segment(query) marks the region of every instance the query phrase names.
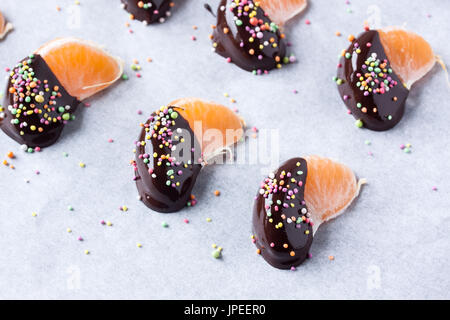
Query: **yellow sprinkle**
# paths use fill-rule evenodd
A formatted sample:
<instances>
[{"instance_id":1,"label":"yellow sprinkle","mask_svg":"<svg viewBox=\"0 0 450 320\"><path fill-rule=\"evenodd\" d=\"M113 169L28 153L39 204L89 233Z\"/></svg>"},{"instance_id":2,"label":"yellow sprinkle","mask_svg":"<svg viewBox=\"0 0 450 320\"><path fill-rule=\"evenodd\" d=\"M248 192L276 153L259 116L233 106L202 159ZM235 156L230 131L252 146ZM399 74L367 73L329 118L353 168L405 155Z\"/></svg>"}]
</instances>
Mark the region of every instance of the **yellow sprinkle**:
<instances>
[{"instance_id":1,"label":"yellow sprinkle","mask_svg":"<svg viewBox=\"0 0 450 320\"><path fill-rule=\"evenodd\" d=\"M211 222L213 220L210 218L206 218L207 223L208 222Z\"/></svg>"},{"instance_id":2,"label":"yellow sprinkle","mask_svg":"<svg viewBox=\"0 0 450 320\"><path fill-rule=\"evenodd\" d=\"M107 226L112 226L112 223L109 221L106 222Z\"/></svg>"},{"instance_id":3,"label":"yellow sprinkle","mask_svg":"<svg viewBox=\"0 0 450 320\"><path fill-rule=\"evenodd\" d=\"M84 164L86 163L80 162L79 165L81 168L85 168L86 165Z\"/></svg>"},{"instance_id":4,"label":"yellow sprinkle","mask_svg":"<svg viewBox=\"0 0 450 320\"><path fill-rule=\"evenodd\" d=\"M73 231L69 228L67 228L67 232L70 233Z\"/></svg>"},{"instance_id":5,"label":"yellow sprinkle","mask_svg":"<svg viewBox=\"0 0 450 320\"><path fill-rule=\"evenodd\" d=\"M35 217L37 216L37 213L36 212L32 212L32 216Z\"/></svg>"},{"instance_id":6,"label":"yellow sprinkle","mask_svg":"<svg viewBox=\"0 0 450 320\"><path fill-rule=\"evenodd\" d=\"M89 250L85 250L84 252L87 256L88 254L89 256L90 252Z\"/></svg>"},{"instance_id":7,"label":"yellow sprinkle","mask_svg":"<svg viewBox=\"0 0 450 320\"><path fill-rule=\"evenodd\" d=\"M215 248L213 249L217 248L217 245L216 244L212 244L212 248Z\"/></svg>"},{"instance_id":8,"label":"yellow sprinkle","mask_svg":"<svg viewBox=\"0 0 450 320\"><path fill-rule=\"evenodd\" d=\"M142 244L141 243L137 243L137 247L140 248L142 248Z\"/></svg>"}]
</instances>

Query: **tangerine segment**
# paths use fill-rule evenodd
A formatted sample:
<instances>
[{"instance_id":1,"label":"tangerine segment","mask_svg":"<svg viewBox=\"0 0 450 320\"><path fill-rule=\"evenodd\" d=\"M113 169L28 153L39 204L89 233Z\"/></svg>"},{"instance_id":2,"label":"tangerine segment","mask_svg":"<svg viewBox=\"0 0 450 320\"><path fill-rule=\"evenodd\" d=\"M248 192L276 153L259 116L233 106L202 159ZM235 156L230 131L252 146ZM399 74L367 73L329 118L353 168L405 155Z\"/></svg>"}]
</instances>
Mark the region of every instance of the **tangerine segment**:
<instances>
[{"instance_id":1,"label":"tangerine segment","mask_svg":"<svg viewBox=\"0 0 450 320\"><path fill-rule=\"evenodd\" d=\"M49 66L52 71L70 95L74 96L81 100L89 97L109 86L119 79L123 71L123 63L120 59L110 55L97 45L91 42L75 38L60 38L50 42L38 49L37 54L41 55Z\"/></svg>"},{"instance_id":2,"label":"tangerine segment","mask_svg":"<svg viewBox=\"0 0 450 320\"><path fill-rule=\"evenodd\" d=\"M200 142L204 158L207 159L211 156L213 156L218 152L225 149L234 144L242 138L243 134L243 121L235 113L225 106L195 98L183 98L171 102L169 106L177 107L177 111L183 118L187 120L197 139Z\"/></svg>"},{"instance_id":3,"label":"tangerine segment","mask_svg":"<svg viewBox=\"0 0 450 320\"><path fill-rule=\"evenodd\" d=\"M379 30L378 30L383 47L393 69L407 87L408 88L432 69L436 61L435 55L429 43L420 36L413 32L397 27L389 27Z\"/></svg>"},{"instance_id":4,"label":"tangerine segment","mask_svg":"<svg viewBox=\"0 0 450 320\"><path fill-rule=\"evenodd\" d=\"M4 38L7 33L13 29L13 27L11 23L7 23L7 22L2 13L0 11L0 40Z\"/></svg>"},{"instance_id":5,"label":"tangerine segment","mask_svg":"<svg viewBox=\"0 0 450 320\"><path fill-rule=\"evenodd\" d=\"M351 169L344 165L329 159L315 156L306 157L308 172L304 197L309 210L313 218L316 229L320 224L338 216L349 206L354 199L358 196L361 184L365 183L365 179L357 182L355 175Z\"/></svg>"},{"instance_id":6,"label":"tangerine segment","mask_svg":"<svg viewBox=\"0 0 450 320\"><path fill-rule=\"evenodd\" d=\"M306 8L307 4L307 0L259 0L260 5L263 9L268 15L272 21L279 25L282 25L289 20L301 12Z\"/></svg>"}]
</instances>

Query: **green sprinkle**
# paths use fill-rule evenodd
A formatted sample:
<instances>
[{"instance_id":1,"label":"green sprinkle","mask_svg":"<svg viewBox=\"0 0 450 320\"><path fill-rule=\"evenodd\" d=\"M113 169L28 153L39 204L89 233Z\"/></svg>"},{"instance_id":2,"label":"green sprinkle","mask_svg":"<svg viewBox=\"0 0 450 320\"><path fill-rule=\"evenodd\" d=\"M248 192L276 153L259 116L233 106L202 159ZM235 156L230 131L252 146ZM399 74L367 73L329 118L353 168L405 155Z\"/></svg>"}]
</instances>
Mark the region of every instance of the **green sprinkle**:
<instances>
[{"instance_id":1,"label":"green sprinkle","mask_svg":"<svg viewBox=\"0 0 450 320\"><path fill-rule=\"evenodd\" d=\"M168 222L162 222L161 226L162 224L162 227L167 228L170 226L166 223Z\"/></svg>"},{"instance_id":2,"label":"green sprinkle","mask_svg":"<svg viewBox=\"0 0 450 320\"><path fill-rule=\"evenodd\" d=\"M65 119L66 121L70 120L70 114L69 113L65 113L65 115L64 113L62 117L64 121Z\"/></svg>"},{"instance_id":3,"label":"green sprinkle","mask_svg":"<svg viewBox=\"0 0 450 320\"><path fill-rule=\"evenodd\" d=\"M173 119L177 119L178 117L178 113L175 111L173 111L170 115L171 118Z\"/></svg>"},{"instance_id":4,"label":"green sprinkle","mask_svg":"<svg viewBox=\"0 0 450 320\"><path fill-rule=\"evenodd\" d=\"M350 59L352 56L348 51L345 55L345 58Z\"/></svg>"},{"instance_id":5,"label":"green sprinkle","mask_svg":"<svg viewBox=\"0 0 450 320\"><path fill-rule=\"evenodd\" d=\"M363 127L363 124L362 119L361 121L360 119L356 121L355 124L356 127L361 128Z\"/></svg>"},{"instance_id":6,"label":"green sprinkle","mask_svg":"<svg viewBox=\"0 0 450 320\"><path fill-rule=\"evenodd\" d=\"M303 171L297 171L297 175L302 175L303 173Z\"/></svg>"},{"instance_id":7,"label":"green sprinkle","mask_svg":"<svg viewBox=\"0 0 450 320\"><path fill-rule=\"evenodd\" d=\"M167 175L170 176L174 173L174 170L170 169L172 170L168 170L167 173Z\"/></svg>"},{"instance_id":8,"label":"green sprinkle","mask_svg":"<svg viewBox=\"0 0 450 320\"><path fill-rule=\"evenodd\" d=\"M69 204L68 209L69 211L73 211L75 209L70 205Z\"/></svg>"},{"instance_id":9,"label":"green sprinkle","mask_svg":"<svg viewBox=\"0 0 450 320\"><path fill-rule=\"evenodd\" d=\"M340 85L343 83L343 80L341 79L337 79L336 82L339 86Z\"/></svg>"},{"instance_id":10,"label":"green sprinkle","mask_svg":"<svg viewBox=\"0 0 450 320\"><path fill-rule=\"evenodd\" d=\"M238 19L237 21L236 19L236 25L238 26L242 26L243 23L242 20Z\"/></svg>"},{"instance_id":11,"label":"green sprinkle","mask_svg":"<svg viewBox=\"0 0 450 320\"><path fill-rule=\"evenodd\" d=\"M221 251L219 250L214 250L212 253L212 257L216 259L222 258L221 257Z\"/></svg>"},{"instance_id":12,"label":"green sprinkle","mask_svg":"<svg viewBox=\"0 0 450 320\"><path fill-rule=\"evenodd\" d=\"M125 80L129 80L129 76L128 75L124 73L122 76L122 79Z\"/></svg>"}]
</instances>

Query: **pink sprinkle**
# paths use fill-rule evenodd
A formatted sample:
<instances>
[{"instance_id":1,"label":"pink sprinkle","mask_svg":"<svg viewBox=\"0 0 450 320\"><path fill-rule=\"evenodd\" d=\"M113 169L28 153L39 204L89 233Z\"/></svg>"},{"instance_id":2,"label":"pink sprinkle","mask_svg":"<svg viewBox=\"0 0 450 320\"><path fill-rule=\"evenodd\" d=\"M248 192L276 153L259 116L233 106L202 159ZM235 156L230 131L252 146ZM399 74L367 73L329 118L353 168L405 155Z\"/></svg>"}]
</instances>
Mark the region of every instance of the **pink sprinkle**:
<instances>
[{"instance_id":1,"label":"pink sprinkle","mask_svg":"<svg viewBox=\"0 0 450 320\"><path fill-rule=\"evenodd\" d=\"M270 243L270 247L274 247L276 245L273 243L274 242Z\"/></svg>"},{"instance_id":2,"label":"pink sprinkle","mask_svg":"<svg viewBox=\"0 0 450 320\"><path fill-rule=\"evenodd\" d=\"M312 254L310 253L308 253L308 258L312 258Z\"/></svg>"},{"instance_id":3,"label":"pink sprinkle","mask_svg":"<svg viewBox=\"0 0 450 320\"><path fill-rule=\"evenodd\" d=\"M38 176L40 173L40 171L36 170L35 172Z\"/></svg>"},{"instance_id":4,"label":"pink sprinkle","mask_svg":"<svg viewBox=\"0 0 450 320\"><path fill-rule=\"evenodd\" d=\"M136 76L139 78L141 78L141 74L140 73L136 73Z\"/></svg>"},{"instance_id":5,"label":"pink sprinkle","mask_svg":"<svg viewBox=\"0 0 450 320\"><path fill-rule=\"evenodd\" d=\"M83 241L83 239L80 235L77 240L79 241Z\"/></svg>"},{"instance_id":6,"label":"pink sprinkle","mask_svg":"<svg viewBox=\"0 0 450 320\"><path fill-rule=\"evenodd\" d=\"M367 47L371 47L371 43L369 42L367 43L366 44Z\"/></svg>"},{"instance_id":7,"label":"pink sprinkle","mask_svg":"<svg viewBox=\"0 0 450 320\"><path fill-rule=\"evenodd\" d=\"M225 59L227 60L226 61L229 63L231 63L231 58L229 57Z\"/></svg>"},{"instance_id":8,"label":"pink sprinkle","mask_svg":"<svg viewBox=\"0 0 450 320\"><path fill-rule=\"evenodd\" d=\"M293 266L289 269L292 271L296 271L296 267L294 266Z\"/></svg>"},{"instance_id":9,"label":"pink sprinkle","mask_svg":"<svg viewBox=\"0 0 450 320\"><path fill-rule=\"evenodd\" d=\"M400 146L400 150L401 148L402 150L406 148L407 147L403 144L401 144Z\"/></svg>"},{"instance_id":10,"label":"pink sprinkle","mask_svg":"<svg viewBox=\"0 0 450 320\"><path fill-rule=\"evenodd\" d=\"M368 155L373 156L373 154L370 150L368 153Z\"/></svg>"},{"instance_id":11,"label":"pink sprinkle","mask_svg":"<svg viewBox=\"0 0 450 320\"><path fill-rule=\"evenodd\" d=\"M92 105L89 103L84 103L85 108L86 107L90 107Z\"/></svg>"},{"instance_id":12,"label":"pink sprinkle","mask_svg":"<svg viewBox=\"0 0 450 320\"><path fill-rule=\"evenodd\" d=\"M258 129L256 127L252 127L252 131L254 132L258 132Z\"/></svg>"},{"instance_id":13,"label":"pink sprinkle","mask_svg":"<svg viewBox=\"0 0 450 320\"><path fill-rule=\"evenodd\" d=\"M433 187L432 188L433 191L437 191L439 189L435 186Z\"/></svg>"},{"instance_id":14,"label":"pink sprinkle","mask_svg":"<svg viewBox=\"0 0 450 320\"><path fill-rule=\"evenodd\" d=\"M6 73L7 72L10 72L11 70L11 69L7 67L8 68L5 68Z\"/></svg>"},{"instance_id":15,"label":"pink sprinkle","mask_svg":"<svg viewBox=\"0 0 450 320\"><path fill-rule=\"evenodd\" d=\"M189 220L187 219L182 220L184 221L184 223L188 224L189 222Z\"/></svg>"},{"instance_id":16,"label":"pink sprinkle","mask_svg":"<svg viewBox=\"0 0 450 320\"><path fill-rule=\"evenodd\" d=\"M194 41L196 41L197 40L195 36L193 36L190 38Z\"/></svg>"},{"instance_id":17,"label":"pink sprinkle","mask_svg":"<svg viewBox=\"0 0 450 320\"><path fill-rule=\"evenodd\" d=\"M295 94L299 93L297 92L299 91L294 89L293 92Z\"/></svg>"},{"instance_id":18,"label":"pink sprinkle","mask_svg":"<svg viewBox=\"0 0 450 320\"><path fill-rule=\"evenodd\" d=\"M309 19L306 19L305 22L305 24L310 25L311 23Z\"/></svg>"},{"instance_id":19,"label":"pink sprinkle","mask_svg":"<svg viewBox=\"0 0 450 320\"><path fill-rule=\"evenodd\" d=\"M35 150L36 152L40 152L41 150L41 148L40 147L36 147Z\"/></svg>"},{"instance_id":20,"label":"pink sprinkle","mask_svg":"<svg viewBox=\"0 0 450 320\"><path fill-rule=\"evenodd\" d=\"M131 29L129 29L129 33L132 34L133 32L133 30Z\"/></svg>"},{"instance_id":21,"label":"pink sprinkle","mask_svg":"<svg viewBox=\"0 0 450 320\"><path fill-rule=\"evenodd\" d=\"M100 223L103 225L105 225L107 223L103 220L102 219Z\"/></svg>"},{"instance_id":22,"label":"pink sprinkle","mask_svg":"<svg viewBox=\"0 0 450 320\"><path fill-rule=\"evenodd\" d=\"M114 140L110 138L111 139L108 139L109 144L110 143L113 143L114 141Z\"/></svg>"},{"instance_id":23,"label":"pink sprinkle","mask_svg":"<svg viewBox=\"0 0 450 320\"><path fill-rule=\"evenodd\" d=\"M142 115L143 111L142 113L142 110L138 110L137 113L138 115Z\"/></svg>"}]
</instances>

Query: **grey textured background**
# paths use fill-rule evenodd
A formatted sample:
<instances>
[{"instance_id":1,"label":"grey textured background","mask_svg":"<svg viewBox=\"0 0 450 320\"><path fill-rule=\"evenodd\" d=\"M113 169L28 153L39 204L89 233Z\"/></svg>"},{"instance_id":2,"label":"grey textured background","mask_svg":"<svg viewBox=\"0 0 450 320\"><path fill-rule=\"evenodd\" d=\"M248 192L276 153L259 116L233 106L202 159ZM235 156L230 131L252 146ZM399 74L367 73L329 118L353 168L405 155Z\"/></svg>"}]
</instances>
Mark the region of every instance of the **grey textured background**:
<instances>
[{"instance_id":1,"label":"grey textured background","mask_svg":"<svg viewBox=\"0 0 450 320\"><path fill-rule=\"evenodd\" d=\"M0 8L16 28L0 45L0 68L11 66L45 42L59 36L77 36L98 42L125 60L129 82L121 81L112 88L90 99L92 106L81 110L76 121L68 125L58 143L38 154L26 154L4 134L0 133L0 161L10 149L16 153L15 171L0 165L0 298L184 298L207 299L245 298L284 299L353 298L450 298L449 259L450 199L449 92L444 73L438 66L412 89L404 118L395 129L380 133L356 129L353 117L348 116L332 81L340 50L348 45L347 34L361 32L364 19L380 17L381 26L404 25L425 37L444 60L450 63L449 18L450 0L412 1L350 1L311 0L308 10L289 24L286 31L299 62L263 77L256 77L237 68L211 52L208 36L213 19L200 0L181 0L167 24L145 27L136 21L131 23L132 35L125 26L129 16L119 8L119 0L81 0L79 27L70 24L73 0L1 0ZM281 128L280 160L302 155L317 154L338 159L353 168L358 175L369 180L360 197L345 215L319 228L312 247L313 257L294 272L276 270L255 254L255 246L250 242L252 201L261 180L264 164L212 166L205 169L193 191L199 201L198 206L169 215L151 212L139 201L128 162L133 158L132 143L139 133L139 124L154 108L183 96L198 96L237 108L249 125L264 129ZM138 59L143 69L141 79L136 78L130 68L133 59ZM211 258L212 242L224 247L222 260ZM403 153L399 146L408 143L413 145L411 154ZM235 105L222 95L225 91L238 101ZM101 219L113 222L113 227L99 225ZM216 188L223 193L219 198L212 195ZM127 213L117 209L123 205L130 207ZM80 160L87 164L84 170L78 166ZM154 63L146 63L146 57L153 57ZM335 255L335 261L328 261L328 255ZM342 32L342 37L335 37L336 30ZM86 241L76 241L80 234ZM163 220L170 228L161 227ZM215 7L218 1L208 0Z\"/></svg>"}]
</instances>

